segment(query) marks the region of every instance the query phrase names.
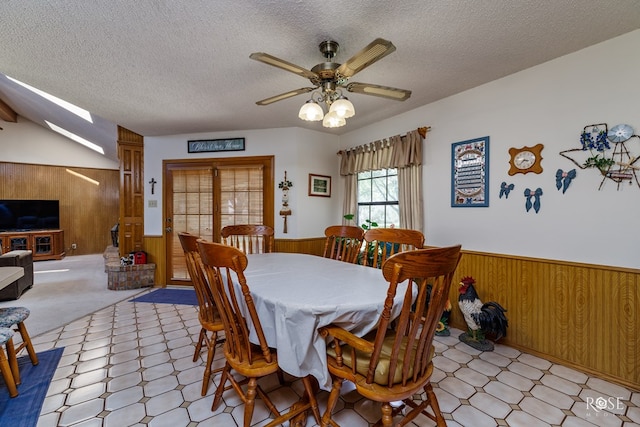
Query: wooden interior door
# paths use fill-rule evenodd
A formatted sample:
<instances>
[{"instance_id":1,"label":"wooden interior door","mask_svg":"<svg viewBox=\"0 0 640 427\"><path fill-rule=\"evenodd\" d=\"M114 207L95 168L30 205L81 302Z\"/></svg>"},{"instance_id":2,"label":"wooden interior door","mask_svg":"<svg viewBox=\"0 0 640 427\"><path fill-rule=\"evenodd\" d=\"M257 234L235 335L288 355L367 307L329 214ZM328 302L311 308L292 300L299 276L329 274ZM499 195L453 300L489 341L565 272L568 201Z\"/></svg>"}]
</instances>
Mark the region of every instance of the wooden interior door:
<instances>
[{"instance_id":1,"label":"wooden interior door","mask_svg":"<svg viewBox=\"0 0 640 427\"><path fill-rule=\"evenodd\" d=\"M185 231L200 236L205 240L220 242L220 231L223 226L233 224L254 223L274 226L274 195L273 156L256 157L216 159L205 159L194 161L165 161L164 170L164 211L166 251L166 283L173 285L190 285L190 279L177 233Z\"/></svg>"}]
</instances>

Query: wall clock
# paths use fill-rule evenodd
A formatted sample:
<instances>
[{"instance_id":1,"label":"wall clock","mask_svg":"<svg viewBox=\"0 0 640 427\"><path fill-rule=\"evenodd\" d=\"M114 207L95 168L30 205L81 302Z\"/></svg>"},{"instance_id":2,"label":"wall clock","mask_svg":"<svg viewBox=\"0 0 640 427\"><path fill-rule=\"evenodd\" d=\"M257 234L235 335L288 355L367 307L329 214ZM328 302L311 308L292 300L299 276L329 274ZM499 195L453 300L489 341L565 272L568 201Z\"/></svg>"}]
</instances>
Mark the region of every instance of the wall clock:
<instances>
[{"instance_id":1,"label":"wall clock","mask_svg":"<svg viewBox=\"0 0 640 427\"><path fill-rule=\"evenodd\" d=\"M510 159L510 168L508 172L509 175L514 175L518 173L522 173L525 174L531 172L539 174L543 171L541 164L542 157L541 152L544 147L544 144L538 144L532 147L512 148L509 149Z\"/></svg>"}]
</instances>

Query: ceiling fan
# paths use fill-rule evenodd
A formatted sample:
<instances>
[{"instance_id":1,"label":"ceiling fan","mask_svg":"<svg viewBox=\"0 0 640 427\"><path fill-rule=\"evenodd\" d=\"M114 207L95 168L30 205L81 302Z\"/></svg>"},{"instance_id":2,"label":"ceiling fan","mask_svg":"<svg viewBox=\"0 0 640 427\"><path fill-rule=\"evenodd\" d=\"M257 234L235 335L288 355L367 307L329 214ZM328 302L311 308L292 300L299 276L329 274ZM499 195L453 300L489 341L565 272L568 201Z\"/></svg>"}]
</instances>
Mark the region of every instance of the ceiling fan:
<instances>
[{"instance_id":1,"label":"ceiling fan","mask_svg":"<svg viewBox=\"0 0 640 427\"><path fill-rule=\"evenodd\" d=\"M377 38L343 64L335 63L333 59L339 48L339 44L334 41L323 41L318 48L327 61L318 64L309 70L284 60L262 52L251 53L250 58L282 69L308 79L315 86L296 89L255 102L259 105L268 105L301 94L319 90L317 97L312 97L301 109L299 115L301 119L314 121L323 120L324 127L337 127L346 124L345 119L354 115L355 111L354 107L342 93L341 87L350 92L371 95L399 101L404 101L410 97L412 91L367 83L351 82L347 81L355 74L391 53L396 49L392 42L383 39ZM319 103L326 103L330 111L325 115Z\"/></svg>"}]
</instances>

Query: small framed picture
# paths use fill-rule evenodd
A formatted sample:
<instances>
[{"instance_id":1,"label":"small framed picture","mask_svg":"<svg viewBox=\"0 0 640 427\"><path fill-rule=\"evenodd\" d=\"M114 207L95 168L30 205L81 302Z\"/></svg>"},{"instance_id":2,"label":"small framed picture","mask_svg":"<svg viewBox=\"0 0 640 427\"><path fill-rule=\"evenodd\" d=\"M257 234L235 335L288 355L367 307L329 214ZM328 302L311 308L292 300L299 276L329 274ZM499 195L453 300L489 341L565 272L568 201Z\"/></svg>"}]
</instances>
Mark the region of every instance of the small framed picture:
<instances>
[{"instance_id":1,"label":"small framed picture","mask_svg":"<svg viewBox=\"0 0 640 427\"><path fill-rule=\"evenodd\" d=\"M310 196L331 197L331 177L322 175L313 174L309 174L309 190L308 195Z\"/></svg>"}]
</instances>

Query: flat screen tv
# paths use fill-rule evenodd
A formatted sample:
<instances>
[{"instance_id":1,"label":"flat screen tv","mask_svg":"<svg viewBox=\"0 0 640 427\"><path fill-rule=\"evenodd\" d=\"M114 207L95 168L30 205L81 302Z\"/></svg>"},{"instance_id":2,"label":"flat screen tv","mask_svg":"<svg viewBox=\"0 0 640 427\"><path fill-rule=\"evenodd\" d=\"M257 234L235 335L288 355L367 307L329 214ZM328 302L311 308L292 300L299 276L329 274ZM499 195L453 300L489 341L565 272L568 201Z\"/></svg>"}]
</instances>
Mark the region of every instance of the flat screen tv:
<instances>
[{"instance_id":1,"label":"flat screen tv","mask_svg":"<svg viewBox=\"0 0 640 427\"><path fill-rule=\"evenodd\" d=\"M59 200L0 200L0 231L27 231L36 230L59 229L60 225L59 214Z\"/></svg>"}]
</instances>

